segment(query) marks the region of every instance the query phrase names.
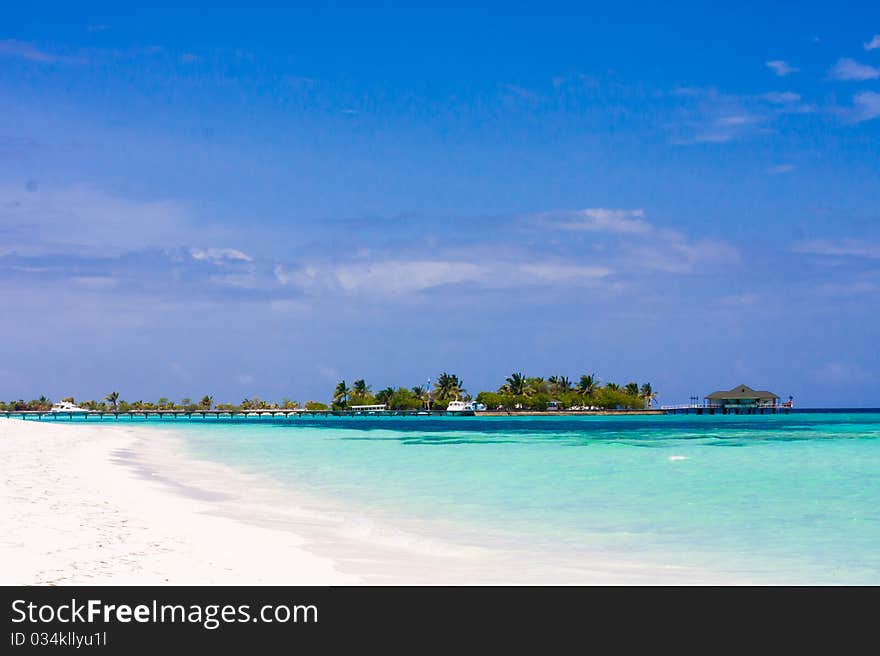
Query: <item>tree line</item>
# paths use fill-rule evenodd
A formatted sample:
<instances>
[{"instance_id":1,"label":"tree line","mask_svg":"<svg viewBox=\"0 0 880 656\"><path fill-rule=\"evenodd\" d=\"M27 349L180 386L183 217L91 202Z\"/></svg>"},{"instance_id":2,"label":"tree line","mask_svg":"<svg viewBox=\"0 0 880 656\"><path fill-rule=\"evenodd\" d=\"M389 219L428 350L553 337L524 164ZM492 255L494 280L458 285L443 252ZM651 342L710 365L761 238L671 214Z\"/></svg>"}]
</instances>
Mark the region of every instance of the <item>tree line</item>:
<instances>
[{"instance_id":1,"label":"tree line","mask_svg":"<svg viewBox=\"0 0 880 656\"><path fill-rule=\"evenodd\" d=\"M480 392L474 399L492 409L517 410L544 410L553 402L560 409L647 409L654 402L657 396L650 383L639 384L633 381L622 385L612 382L601 383L595 374L583 374L576 384L565 375L555 375L547 377L529 377L517 371L506 378L503 384L495 391Z\"/></svg>"},{"instance_id":2,"label":"tree line","mask_svg":"<svg viewBox=\"0 0 880 656\"><path fill-rule=\"evenodd\" d=\"M657 397L650 383L638 384L632 381L622 386L613 382L600 383L595 374L583 374L577 383L573 383L567 376L529 377L520 372L512 373L496 391L482 391L473 396L467 393L458 375L443 372L432 386L388 387L375 391L364 379L355 380L350 387L344 379L335 386L330 407L335 410L345 410L353 406L383 404L392 410L443 409L453 400L474 401L484 404L489 410L546 410L553 402L561 409L585 409L589 408L612 409L643 409L649 407Z\"/></svg>"},{"instance_id":3,"label":"tree line","mask_svg":"<svg viewBox=\"0 0 880 656\"><path fill-rule=\"evenodd\" d=\"M553 404L560 409L641 409L650 407L657 396L650 383L638 384L632 381L622 386L612 382L601 383L594 374L585 374L575 383L566 376L532 377L515 371L494 391L480 391L474 396L469 395L458 375L444 372L432 384L409 387L387 387L374 391L364 378L356 380L349 386L344 379L335 386L329 404L311 400L301 404L286 398L278 402L270 402L257 397L244 398L239 404L215 403L213 396L206 395L197 401L185 397L178 402L163 397L155 401L124 401L116 391L108 393L103 399L81 401L78 406L87 410L107 412L172 411L196 412L201 411L217 411L232 412L267 409L346 410L355 406L385 404L389 410L443 410L453 400L473 401L484 404L488 410L517 410L544 411ZM39 399L0 402L0 411L49 411L54 402L42 395ZM73 397L66 397L60 400L75 404Z\"/></svg>"},{"instance_id":4,"label":"tree line","mask_svg":"<svg viewBox=\"0 0 880 656\"><path fill-rule=\"evenodd\" d=\"M161 396L156 402L139 400L129 402L120 398L119 392L109 392L102 400L85 400L77 403L73 397L65 397L60 401L70 403L87 410L101 412L178 411L190 412L207 411L240 411L266 409L299 409L301 404L285 398L278 402L269 402L258 397L246 398L237 404L225 403L214 403L214 396L206 395L197 401L185 397L178 402ZM5 402L0 401L0 411L49 411L54 402L45 396L28 401L22 399ZM306 401L302 407L311 410L329 409L326 404L314 401Z\"/></svg>"}]
</instances>

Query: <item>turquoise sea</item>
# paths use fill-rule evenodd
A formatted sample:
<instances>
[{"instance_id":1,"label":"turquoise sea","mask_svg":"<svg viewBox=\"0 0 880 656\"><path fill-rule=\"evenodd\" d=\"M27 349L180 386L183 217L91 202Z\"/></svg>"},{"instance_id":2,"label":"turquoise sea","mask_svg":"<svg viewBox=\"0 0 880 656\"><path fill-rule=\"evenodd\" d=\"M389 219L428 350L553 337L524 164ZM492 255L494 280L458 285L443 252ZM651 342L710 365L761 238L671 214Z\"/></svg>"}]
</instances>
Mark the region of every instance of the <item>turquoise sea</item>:
<instances>
[{"instance_id":1,"label":"turquoise sea","mask_svg":"<svg viewBox=\"0 0 880 656\"><path fill-rule=\"evenodd\" d=\"M482 417L382 417L164 421L160 426L180 432L191 455L271 477L280 483L352 505L367 516L386 521L407 518L431 526L455 526L472 541L525 546L537 554L617 553L633 560L699 568L754 582L880 584L880 411L866 412L796 412L789 415L726 416Z\"/></svg>"}]
</instances>

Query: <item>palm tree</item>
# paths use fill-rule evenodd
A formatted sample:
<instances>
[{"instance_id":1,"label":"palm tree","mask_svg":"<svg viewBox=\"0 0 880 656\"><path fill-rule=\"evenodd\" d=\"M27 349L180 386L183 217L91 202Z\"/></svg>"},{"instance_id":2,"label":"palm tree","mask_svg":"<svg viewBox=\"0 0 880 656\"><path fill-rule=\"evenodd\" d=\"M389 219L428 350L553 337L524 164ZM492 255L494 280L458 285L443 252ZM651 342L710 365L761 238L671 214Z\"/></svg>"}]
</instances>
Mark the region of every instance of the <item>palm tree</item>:
<instances>
[{"instance_id":1,"label":"palm tree","mask_svg":"<svg viewBox=\"0 0 880 656\"><path fill-rule=\"evenodd\" d=\"M627 395L634 396L639 396L639 385L635 382L630 382L625 385L624 390Z\"/></svg>"},{"instance_id":2,"label":"palm tree","mask_svg":"<svg viewBox=\"0 0 880 656\"><path fill-rule=\"evenodd\" d=\"M337 385L334 391L333 397L333 401L343 407L347 404L349 394L351 390L347 387L346 383L343 379Z\"/></svg>"},{"instance_id":3,"label":"palm tree","mask_svg":"<svg viewBox=\"0 0 880 656\"><path fill-rule=\"evenodd\" d=\"M589 375L582 375L577 386L578 391L582 394L589 395L594 392L598 384L598 380L594 373Z\"/></svg>"},{"instance_id":4,"label":"palm tree","mask_svg":"<svg viewBox=\"0 0 880 656\"><path fill-rule=\"evenodd\" d=\"M650 383L644 383L641 387L640 393L640 397L645 400L646 408L649 408L658 395L654 392Z\"/></svg>"},{"instance_id":5,"label":"palm tree","mask_svg":"<svg viewBox=\"0 0 880 656\"><path fill-rule=\"evenodd\" d=\"M103 399L109 402L113 411L116 411L117 407L118 407L119 393L115 391L107 394Z\"/></svg>"},{"instance_id":6,"label":"palm tree","mask_svg":"<svg viewBox=\"0 0 880 656\"><path fill-rule=\"evenodd\" d=\"M543 377L527 377L525 383L525 394L528 396L536 396L534 395L545 393L547 385Z\"/></svg>"},{"instance_id":7,"label":"palm tree","mask_svg":"<svg viewBox=\"0 0 880 656\"><path fill-rule=\"evenodd\" d=\"M607 383L606 382L605 388L610 391L618 391L620 390L620 386L618 384L611 382Z\"/></svg>"},{"instance_id":8,"label":"palm tree","mask_svg":"<svg viewBox=\"0 0 880 656\"><path fill-rule=\"evenodd\" d=\"M572 388L572 383L565 375L561 375L559 376L553 376L549 377L547 382L550 384L554 391L560 393L569 392Z\"/></svg>"},{"instance_id":9,"label":"palm tree","mask_svg":"<svg viewBox=\"0 0 880 656\"><path fill-rule=\"evenodd\" d=\"M517 396L525 394L526 380L524 376L521 372L519 373L514 373L505 379L505 384L500 389L512 395Z\"/></svg>"},{"instance_id":10,"label":"palm tree","mask_svg":"<svg viewBox=\"0 0 880 656\"><path fill-rule=\"evenodd\" d=\"M350 392L357 394L359 396L363 396L367 395L370 391L370 386L366 384L365 379L361 379L354 381Z\"/></svg>"},{"instance_id":11,"label":"palm tree","mask_svg":"<svg viewBox=\"0 0 880 656\"><path fill-rule=\"evenodd\" d=\"M414 397L420 400L423 404L427 404L428 400L428 389L424 386L415 386L411 388L411 392Z\"/></svg>"},{"instance_id":12,"label":"palm tree","mask_svg":"<svg viewBox=\"0 0 880 656\"><path fill-rule=\"evenodd\" d=\"M454 399L464 392L462 381L454 374L450 374L443 372L438 378L435 388L438 400L445 400Z\"/></svg>"},{"instance_id":13,"label":"palm tree","mask_svg":"<svg viewBox=\"0 0 880 656\"><path fill-rule=\"evenodd\" d=\"M375 396L377 403L389 405L392 397L395 392L394 388L388 387L377 392Z\"/></svg>"},{"instance_id":14,"label":"palm tree","mask_svg":"<svg viewBox=\"0 0 880 656\"><path fill-rule=\"evenodd\" d=\"M213 396L205 395L201 400L199 405L206 410L211 410L214 401Z\"/></svg>"}]
</instances>

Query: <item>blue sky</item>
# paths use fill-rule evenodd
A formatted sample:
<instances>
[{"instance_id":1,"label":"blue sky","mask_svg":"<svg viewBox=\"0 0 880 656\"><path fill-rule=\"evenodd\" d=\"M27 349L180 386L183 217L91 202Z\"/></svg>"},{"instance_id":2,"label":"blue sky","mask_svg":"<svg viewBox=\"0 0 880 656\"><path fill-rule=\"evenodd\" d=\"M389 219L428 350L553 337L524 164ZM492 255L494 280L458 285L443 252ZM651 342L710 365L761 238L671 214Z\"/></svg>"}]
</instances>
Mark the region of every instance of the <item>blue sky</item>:
<instances>
[{"instance_id":1,"label":"blue sky","mask_svg":"<svg viewBox=\"0 0 880 656\"><path fill-rule=\"evenodd\" d=\"M0 397L100 397L114 388L126 399L197 396L326 399L336 380L364 377L376 387L419 384L445 370L459 374L469 391L495 388L512 370L537 375L596 373L602 380L651 382L667 404L742 383L775 391L805 406L877 406L880 375L880 5L798 3L657 6L653 3L617 3L614 7L511 2L426 7L326 4L285 9L252 3L242 9L195 4L132 10L108 2L6 9L0 39Z\"/></svg>"}]
</instances>

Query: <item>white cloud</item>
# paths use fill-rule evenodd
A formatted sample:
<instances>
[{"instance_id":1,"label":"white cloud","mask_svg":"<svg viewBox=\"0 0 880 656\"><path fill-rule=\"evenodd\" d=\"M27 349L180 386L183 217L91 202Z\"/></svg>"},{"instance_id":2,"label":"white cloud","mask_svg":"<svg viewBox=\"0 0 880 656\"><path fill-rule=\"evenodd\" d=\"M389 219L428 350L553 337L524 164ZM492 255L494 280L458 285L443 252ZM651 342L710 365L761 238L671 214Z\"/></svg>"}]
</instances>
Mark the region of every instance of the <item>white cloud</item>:
<instances>
[{"instance_id":1,"label":"white cloud","mask_svg":"<svg viewBox=\"0 0 880 656\"><path fill-rule=\"evenodd\" d=\"M829 72L829 76L833 79L845 81L862 81L880 78L880 69L869 65L863 64L855 60L848 58L841 58Z\"/></svg>"},{"instance_id":2,"label":"white cloud","mask_svg":"<svg viewBox=\"0 0 880 656\"><path fill-rule=\"evenodd\" d=\"M730 115L717 118L717 124L723 126L738 126L745 125L759 121L758 117L747 115Z\"/></svg>"},{"instance_id":3,"label":"white cloud","mask_svg":"<svg viewBox=\"0 0 880 656\"><path fill-rule=\"evenodd\" d=\"M597 265L610 267L608 275L618 269L660 271L679 274L691 273L699 269L739 261L739 253L733 246L725 242L708 239L692 241L679 231L658 227L645 220L645 212L641 209L591 208L559 215L545 214L537 216L537 224L546 229L593 232L599 233L613 240L604 256L607 260Z\"/></svg>"},{"instance_id":4,"label":"white cloud","mask_svg":"<svg viewBox=\"0 0 880 656\"><path fill-rule=\"evenodd\" d=\"M644 211L640 209L631 209L588 208L559 216L543 215L545 222L552 227L564 230L583 231L590 231L629 234L647 234L653 230L652 226L644 220Z\"/></svg>"},{"instance_id":5,"label":"white cloud","mask_svg":"<svg viewBox=\"0 0 880 656\"><path fill-rule=\"evenodd\" d=\"M119 281L115 278L108 276L75 276L68 279L72 283L85 288L93 290L103 290L115 287L117 286Z\"/></svg>"},{"instance_id":6,"label":"white cloud","mask_svg":"<svg viewBox=\"0 0 880 656\"><path fill-rule=\"evenodd\" d=\"M828 240L817 239L802 241L794 245L794 251L802 253L816 255L838 257L852 257L876 259L880 259L880 243L874 243L850 239Z\"/></svg>"},{"instance_id":7,"label":"white cloud","mask_svg":"<svg viewBox=\"0 0 880 656\"><path fill-rule=\"evenodd\" d=\"M519 266L519 271L529 278L536 278L547 281L589 281L607 277L613 273L611 268L600 266L589 266L559 263L538 263Z\"/></svg>"},{"instance_id":8,"label":"white cloud","mask_svg":"<svg viewBox=\"0 0 880 656\"><path fill-rule=\"evenodd\" d=\"M204 261L210 261L219 264L229 261L252 262L253 258L247 254L239 250L231 248L210 248L206 249L192 249L190 252L192 257L197 260Z\"/></svg>"},{"instance_id":9,"label":"white cloud","mask_svg":"<svg viewBox=\"0 0 880 656\"><path fill-rule=\"evenodd\" d=\"M382 260L379 252L351 256L350 260L334 261L323 257L297 266L279 264L273 268L276 284L316 297L343 294L361 298L408 296L449 284L460 295L482 290L578 288L600 286L604 289L628 287L644 276L655 278L659 274L687 275L705 272L740 262L739 251L729 243L712 239L691 239L679 231L654 225L646 220L643 209L596 208L531 215L519 227L525 240L466 245L451 243L430 259L404 257L399 253L392 259Z\"/></svg>"},{"instance_id":10,"label":"white cloud","mask_svg":"<svg viewBox=\"0 0 880 656\"><path fill-rule=\"evenodd\" d=\"M880 93L868 91L857 94L853 97L853 108L851 113L851 117L854 122L860 122L880 117Z\"/></svg>"},{"instance_id":11,"label":"white cloud","mask_svg":"<svg viewBox=\"0 0 880 656\"><path fill-rule=\"evenodd\" d=\"M584 264L560 258L530 262L522 262L503 258L490 261L483 256L480 263L456 260L408 260L363 262L341 265L312 265L296 269L277 266L275 272L277 283L313 293L339 292L367 297L413 294L444 285L461 285L465 290L522 288L563 282L576 285L591 285L613 273L609 266Z\"/></svg>"},{"instance_id":12,"label":"white cloud","mask_svg":"<svg viewBox=\"0 0 880 656\"><path fill-rule=\"evenodd\" d=\"M800 101L801 97L799 94L791 92L771 92L763 94L762 98L773 104L780 104L778 105L788 104Z\"/></svg>"},{"instance_id":13,"label":"white cloud","mask_svg":"<svg viewBox=\"0 0 880 656\"><path fill-rule=\"evenodd\" d=\"M171 200L133 200L113 195L87 185L53 188L41 185L33 189L22 187L0 187L0 230L3 234L1 252L17 252L23 255L54 253L118 255L124 252L137 251L152 247L176 248L206 241L205 234L209 232L212 240L233 238L228 232L216 226L199 226L184 204ZM241 251L208 248L193 252L208 258L227 257Z\"/></svg>"},{"instance_id":14,"label":"white cloud","mask_svg":"<svg viewBox=\"0 0 880 656\"><path fill-rule=\"evenodd\" d=\"M79 57L75 57L53 54L39 49L31 43L19 41L14 39L9 39L5 40L0 40L0 55L22 59L33 62L44 63L81 64L85 63L85 59Z\"/></svg>"},{"instance_id":15,"label":"white cloud","mask_svg":"<svg viewBox=\"0 0 880 656\"><path fill-rule=\"evenodd\" d=\"M872 39L864 44L864 50L868 51L880 48L880 34L875 34Z\"/></svg>"},{"instance_id":16,"label":"white cloud","mask_svg":"<svg viewBox=\"0 0 880 656\"><path fill-rule=\"evenodd\" d=\"M773 60L765 62L765 65L773 71L778 76L783 77L799 71L799 69L791 66L786 61L780 60Z\"/></svg>"},{"instance_id":17,"label":"white cloud","mask_svg":"<svg viewBox=\"0 0 880 656\"><path fill-rule=\"evenodd\" d=\"M775 166L768 168L767 172L771 174L776 175L788 173L794 171L796 167L790 164L783 164Z\"/></svg>"},{"instance_id":18,"label":"white cloud","mask_svg":"<svg viewBox=\"0 0 880 656\"><path fill-rule=\"evenodd\" d=\"M382 295L416 292L447 284L472 283L483 279L488 271L485 267L468 262L431 260L400 261L378 261L337 265L311 265L296 269L292 269L279 265L274 270L276 280L282 285L288 285L313 292L335 288L344 292Z\"/></svg>"},{"instance_id":19,"label":"white cloud","mask_svg":"<svg viewBox=\"0 0 880 656\"><path fill-rule=\"evenodd\" d=\"M659 231L655 239L625 247L625 251L630 259L629 266L634 269L639 269L676 274L690 274L703 270L740 262L739 251L732 245L722 241L708 239L689 241L676 231Z\"/></svg>"}]
</instances>

